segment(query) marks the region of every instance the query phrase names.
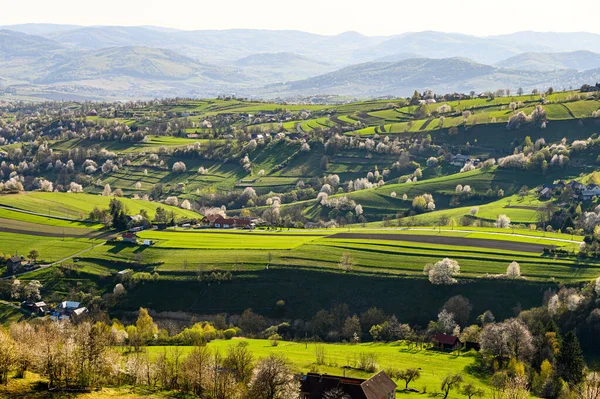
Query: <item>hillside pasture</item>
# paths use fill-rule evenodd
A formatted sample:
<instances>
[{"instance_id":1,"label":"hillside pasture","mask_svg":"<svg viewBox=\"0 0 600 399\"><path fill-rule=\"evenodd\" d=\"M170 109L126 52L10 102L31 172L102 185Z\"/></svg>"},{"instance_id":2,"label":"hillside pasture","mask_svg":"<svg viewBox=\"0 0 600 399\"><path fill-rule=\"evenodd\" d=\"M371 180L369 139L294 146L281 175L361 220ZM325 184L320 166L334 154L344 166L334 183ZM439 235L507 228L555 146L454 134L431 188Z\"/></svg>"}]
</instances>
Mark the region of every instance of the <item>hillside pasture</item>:
<instances>
[{"instance_id":1,"label":"hillside pasture","mask_svg":"<svg viewBox=\"0 0 600 399\"><path fill-rule=\"evenodd\" d=\"M27 192L18 194L0 195L0 204L5 206L37 213L51 217L56 216L85 220L89 213L96 207L103 209L107 208L110 201L113 197L80 193L33 192ZM151 218L154 217L157 206L163 207L167 212L173 212L177 217L198 218L201 216L194 212L154 202L132 199L131 198L118 198L129 210L128 214L132 215L136 214L141 210L146 210Z\"/></svg>"},{"instance_id":2,"label":"hillside pasture","mask_svg":"<svg viewBox=\"0 0 600 399\"><path fill-rule=\"evenodd\" d=\"M378 370L416 368L421 369L421 378L410 384L411 388L421 389L426 386L428 393L438 390L442 380L447 374L462 373L466 383L471 383L478 387L488 391L487 379L475 372L475 354L469 354L458 355L429 349L418 350L401 343L362 343L357 345L343 344L318 344L325 352L325 364L320 365L316 363L315 351L317 343L299 343L282 341L276 346L271 345L268 340L248 339L235 339L230 341L222 340L211 341L207 346L211 349L224 354L230 346L243 342L248 344L248 349L253 353L254 357L258 359L274 354L281 354L288 358L296 371L304 373L318 371L319 373L366 379L370 378L374 373L365 372L357 369L358 358L364 353L373 354L376 360ZM403 392L405 383L397 381L397 398L414 398L424 396L414 392ZM165 347L148 347L149 355L154 358L169 348ZM191 351L193 347L181 347L185 355ZM454 392L451 397L460 398L467 398Z\"/></svg>"}]
</instances>

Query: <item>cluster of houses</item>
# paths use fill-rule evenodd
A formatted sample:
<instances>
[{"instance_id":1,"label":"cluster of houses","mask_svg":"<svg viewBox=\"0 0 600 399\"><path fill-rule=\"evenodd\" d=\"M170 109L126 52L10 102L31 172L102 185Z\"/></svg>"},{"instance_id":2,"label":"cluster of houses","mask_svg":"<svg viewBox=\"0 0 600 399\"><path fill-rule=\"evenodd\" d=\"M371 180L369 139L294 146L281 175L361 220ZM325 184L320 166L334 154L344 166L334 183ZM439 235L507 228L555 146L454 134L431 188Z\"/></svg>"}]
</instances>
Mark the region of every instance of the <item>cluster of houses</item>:
<instances>
[{"instance_id":1,"label":"cluster of houses","mask_svg":"<svg viewBox=\"0 0 600 399\"><path fill-rule=\"evenodd\" d=\"M471 164L476 167L481 162L480 159L472 158L468 155L458 154L454 155L451 155L450 162L450 164L454 166L461 167L465 166L467 164Z\"/></svg>"},{"instance_id":2,"label":"cluster of houses","mask_svg":"<svg viewBox=\"0 0 600 399\"><path fill-rule=\"evenodd\" d=\"M206 226L211 228L224 229L236 228L249 229L254 229L256 226L255 220L247 218L224 217L220 215L208 215L203 218L201 222L203 226Z\"/></svg>"},{"instance_id":3,"label":"cluster of houses","mask_svg":"<svg viewBox=\"0 0 600 399\"><path fill-rule=\"evenodd\" d=\"M88 309L86 307L82 306L80 302L70 301L64 301L60 303L55 307L51 307L42 301L35 302L31 301L25 301L21 303L21 307L38 316L44 316L49 315L52 320L76 320L89 313Z\"/></svg>"},{"instance_id":4,"label":"cluster of houses","mask_svg":"<svg viewBox=\"0 0 600 399\"><path fill-rule=\"evenodd\" d=\"M567 188L571 190L572 192L573 199L588 201L596 197L600 197L600 186L595 184L586 185L574 180L567 183L561 180L553 183L544 185L538 189L539 196L544 199L550 198Z\"/></svg>"}]
</instances>

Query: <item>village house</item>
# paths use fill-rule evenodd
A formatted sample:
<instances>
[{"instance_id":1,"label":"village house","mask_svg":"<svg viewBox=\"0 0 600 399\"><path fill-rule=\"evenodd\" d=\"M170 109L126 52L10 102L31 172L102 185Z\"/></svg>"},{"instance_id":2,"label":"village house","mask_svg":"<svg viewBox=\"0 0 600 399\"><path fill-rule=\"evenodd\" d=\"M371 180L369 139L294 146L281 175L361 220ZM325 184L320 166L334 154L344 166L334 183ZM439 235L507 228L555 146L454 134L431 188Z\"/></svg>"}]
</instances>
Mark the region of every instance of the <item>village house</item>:
<instances>
[{"instance_id":1,"label":"village house","mask_svg":"<svg viewBox=\"0 0 600 399\"><path fill-rule=\"evenodd\" d=\"M7 274L9 275L16 274L20 272L21 272L24 267L24 260L21 256L15 255L7 260L6 267L7 265Z\"/></svg>"},{"instance_id":2,"label":"village house","mask_svg":"<svg viewBox=\"0 0 600 399\"><path fill-rule=\"evenodd\" d=\"M221 229L238 228L252 229L255 227L255 223L251 219L239 218L232 218L224 217L220 215L208 215L203 218L201 222L204 226Z\"/></svg>"},{"instance_id":3,"label":"village house","mask_svg":"<svg viewBox=\"0 0 600 399\"><path fill-rule=\"evenodd\" d=\"M461 154L455 154L457 155L452 155L450 160L450 164L454 166L458 166L461 167L465 165L465 163L469 162L470 160L470 156Z\"/></svg>"},{"instance_id":4,"label":"village house","mask_svg":"<svg viewBox=\"0 0 600 399\"><path fill-rule=\"evenodd\" d=\"M368 380L329 375L325 374L310 373L300 377L301 390L300 399L321 399L326 397L325 395L334 390L342 390L346 396L353 399L392 399L396 397L395 393L397 385L383 370Z\"/></svg>"},{"instance_id":5,"label":"village house","mask_svg":"<svg viewBox=\"0 0 600 399\"><path fill-rule=\"evenodd\" d=\"M438 349L452 351L456 350L461 349L462 344L458 337L451 335L444 334L438 333L433 337L432 342Z\"/></svg>"},{"instance_id":6,"label":"village house","mask_svg":"<svg viewBox=\"0 0 600 399\"><path fill-rule=\"evenodd\" d=\"M538 193L541 198L548 199L553 196L558 195L560 191L566 188L570 189L572 192L572 198L581 200L588 201L596 197L600 197L600 186L595 184L586 185L573 180L567 183L561 181L550 184L546 184L538 188Z\"/></svg>"},{"instance_id":7,"label":"village house","mask_svg":"<svg viewBox=\"0 0 600 399\"><path fill-rule=\"evenodd\" d=\"M76 319L88 313L88 309L86 307L82 307L80 302L72 301L63 301L55 308L52 314L52 318L62 320Z\"/></svg>"},{"instance_id":8,"label":"village house","mask_svg":"<svg viewBox=\"0 0 600 399\"><path fill-rule=\"evenodd\" d=\"M600 186L599 186L595 184L590 184L582 190L582 196L583 200L587 201L592 199L595 196L600 196Z\"/></svg>"},{"instance_id":9,"label":"village house","mask_svg":"<svg viewBox=\"0 0 600 399\"><path fill-rule=\"evenodd\" d=\"M217 219L212 223L211 227L216 228L228 229L229 228L253 228L254 224L251 220L247 219L231 218L221 218L223 217Z\"/></svg>"},{"instance_id":10,"label":"village house","mask_svg":"<svg viewBox=\"0 0 600 399\"><path fill-rule=\"evenodd\" d=\"M121 237L122 237L123 242L133 243L135 244L137 243L138 235L133 232L125 232L127 233L123 233Z\"/></svg>"},{"instance_id":11,"label":"village house","mask_svg":"<svg viewBox=\"0 0 600 399\"><path fill-rule=\"evenodd\" d=\"M21 307L28 310L32 313L41 316L45 315L49 311L49 307L45 302L41 301L36 302L28 301L24 301L21 303Z\"/></svg>"}]
</instances>

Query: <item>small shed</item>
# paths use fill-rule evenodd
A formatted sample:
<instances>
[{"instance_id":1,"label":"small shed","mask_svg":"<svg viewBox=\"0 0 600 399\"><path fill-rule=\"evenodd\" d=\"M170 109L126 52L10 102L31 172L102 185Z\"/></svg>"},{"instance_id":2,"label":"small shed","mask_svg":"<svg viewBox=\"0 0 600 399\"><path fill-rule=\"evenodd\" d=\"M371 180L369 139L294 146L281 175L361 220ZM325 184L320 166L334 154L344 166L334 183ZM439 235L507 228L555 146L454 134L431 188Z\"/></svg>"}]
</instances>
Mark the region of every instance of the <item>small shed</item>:
<instances>
[{"instance_id":1,"label":"small shed","mask_svg":"<svg viewBox=\"0 0 600 399\"><path fill-rule=\"evenodd\" d=\"M443 350L447 350L452 351L460 349L462 345L460 339L457 337L452 335L442 334L441 333L435 335L432 340L434 344L438 349Z\"/></svg>"},{"instance_id":2,"label":"small shed","mask_svg":"<svg viewBox=\"0 0 600 399\"><path fill-rule=\"evenodd\" d=\"M14 274L18 273L22 270L23 266L23 258L20 256L15 255L7 260L7 274Z\"/></svg>"}]
</instances>

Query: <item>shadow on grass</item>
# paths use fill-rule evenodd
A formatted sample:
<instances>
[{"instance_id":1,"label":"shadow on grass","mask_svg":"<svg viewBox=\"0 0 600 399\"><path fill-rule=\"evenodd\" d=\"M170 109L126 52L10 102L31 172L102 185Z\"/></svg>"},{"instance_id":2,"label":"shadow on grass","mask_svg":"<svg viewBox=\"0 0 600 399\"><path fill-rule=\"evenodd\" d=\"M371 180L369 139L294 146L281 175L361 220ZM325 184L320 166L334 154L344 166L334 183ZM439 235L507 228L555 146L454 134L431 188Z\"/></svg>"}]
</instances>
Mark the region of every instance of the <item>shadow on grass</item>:
<instances>
[{"instance_id":1,"label":"shadow on grass","mask_svg":"<svg viewBox=\"0 0 600 399\"><path fill-rule=\"evenodd\" d=\"M115 244L112 248L107 251L108 253L117 254L127 247L126 245L120 244Z\"/></svg>"},{"instance_id":2,"label":"shadow on grass","mask_svg":"<svg viewBox=\"0 0 600 399\"><path fill-rule=\"evenodd\" d=\"M137 248L132 252L135 254L141 253L145 251L149 246L145 245L141 246L137 246L139 247Z\"/></svg>"},{"instance_id":3,"label":"shadow on grass","mask_svg":"<svg viewBox=\"0 0 600 399\"><path fill-rule=\"evenodd\" d=\"M483 359L481 356L477 356L474 362L464 367L464 371L468 374L476 378L481 381L487 381L490 375L488 368L487 368Z\"/></svg>"}]
</instances>

